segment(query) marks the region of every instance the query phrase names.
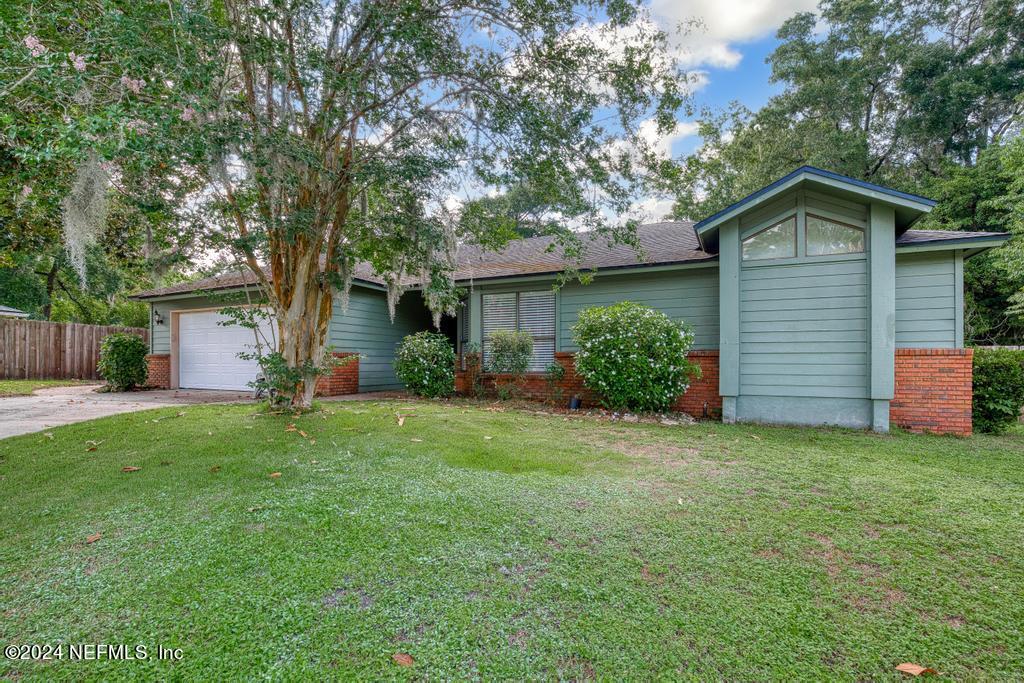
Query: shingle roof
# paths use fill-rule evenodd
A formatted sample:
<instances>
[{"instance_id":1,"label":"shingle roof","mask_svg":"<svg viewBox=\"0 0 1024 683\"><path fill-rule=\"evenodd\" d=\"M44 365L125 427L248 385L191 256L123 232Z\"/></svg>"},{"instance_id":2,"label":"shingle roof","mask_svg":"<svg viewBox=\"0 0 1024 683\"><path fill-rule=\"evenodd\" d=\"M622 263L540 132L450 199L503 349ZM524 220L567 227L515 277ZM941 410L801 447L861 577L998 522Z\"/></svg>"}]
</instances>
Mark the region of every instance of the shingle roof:
<instances>
[{"instance_id":1,"label":"shingle roof","mask_svg":"<svg viewBox=\"0 0 1024 683\"><path fill-rule=\"evenodd\" d=\"M456 281L462 281L536 274L556 273L574 265L581 270L619 268L713 260L715 255L701 251L690 221L666 221L637 227L637 237L640 247L640 254L629 244L609 244L607 239L591 234L583 235L583 252L580 261L567 260L555 244L554 238L547 236L514 241L499 252L487 251L477 246L462 246L457 257Z\"/></svg>"},{"instance_id":2,"label":"shingle roof","mask_svg":"<svg viewBox=\"0 0 1024 683\"><path fill-rule=\"evenodd\" d=\"M637 236L641 249L641 256L629 245L618 244L610 246L605 238L585 234L582 258L577 263L566 259L557 247L549 251L555 240L548 236L513 241L500 251L489 251L475 245L464 245L458 250L455 277L457 282L523 275L557 273L572 265L585 269L600 269L714 260L715 256L702 251L699 247L690 221L667 221L638 227ZM204 290L230 289L256 284L256 275L247 270L140 292L134 298L153 298ZM354 280L381 285L384 280L366 263L359 263L354 274ZM416 284L419 278L406 278L406 284Z\"/></svg>"},{"instance_id":3,"label":"shingle roof","mask_svg":"<svg viewBox=\"0 0 1024 683\"><path fill-rule=\"evenodd\" d=\"M605 238L589 234L583 236L584 244L582 257L577 263L566 259L551 236L522 239L510 243L500 251L489 251L475 245L464 245L458 250L455 278L458 283L516 276L558 273L574 265L582 270L619 268L710 261L717 257L700 249L691 221L666 221L640 226L636 231L641 250L639 256L632 246L621 244L609 245ZM231 289L257 283L254 274L247 270L140 292L134 298L153 298L197 291ZM943 231L939 230L907 230L896 241L897 246L945 242L956 243L1005 238L1009 233ZM359 263L354 274L354 280L377 285L383 284L383 279L366 263ZM406 278L406 285L417 284L418 278Z\"/></svg>"},{"instance_id":4,"label":"shingle roof","mask_svg":"<svg viewBox=\"0 0 1024 683\"><path fill-rule=\"evenodd\" d=\"M1008 238L1011 233L1001 232L982 232L935 230L916 230L912 229L904 232L896 241L896 246L901 246L913 244L944 242L964 242Z\"/></svg>"}]
</instances>

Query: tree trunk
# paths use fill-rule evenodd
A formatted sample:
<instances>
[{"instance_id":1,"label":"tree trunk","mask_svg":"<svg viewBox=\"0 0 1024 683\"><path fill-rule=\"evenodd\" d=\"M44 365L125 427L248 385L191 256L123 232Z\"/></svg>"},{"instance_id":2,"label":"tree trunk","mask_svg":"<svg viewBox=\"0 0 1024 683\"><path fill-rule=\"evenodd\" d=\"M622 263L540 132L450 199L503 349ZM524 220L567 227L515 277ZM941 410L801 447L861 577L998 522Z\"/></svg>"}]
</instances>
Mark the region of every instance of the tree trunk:
<instances>
[{"instance_id":1,"label":"tree trunk","mask_svg":"<svg viewBox=\"0 0 1024 683\"><path fill-rule=\"evenodd\" d=\"M291 407L305 409L311 407L318 377L316 370L322 366L332 308L332 293L330 285L320 275L318 254L300 256L294 253L302 246L296 245L291 247L294 255L305 263L281 279L275 279L274 284L277 295L276 315L279 334L279 349L288 367L299 369L303 372L303 379L297 386L291 401Z\"/></svg>"}]
</instances>

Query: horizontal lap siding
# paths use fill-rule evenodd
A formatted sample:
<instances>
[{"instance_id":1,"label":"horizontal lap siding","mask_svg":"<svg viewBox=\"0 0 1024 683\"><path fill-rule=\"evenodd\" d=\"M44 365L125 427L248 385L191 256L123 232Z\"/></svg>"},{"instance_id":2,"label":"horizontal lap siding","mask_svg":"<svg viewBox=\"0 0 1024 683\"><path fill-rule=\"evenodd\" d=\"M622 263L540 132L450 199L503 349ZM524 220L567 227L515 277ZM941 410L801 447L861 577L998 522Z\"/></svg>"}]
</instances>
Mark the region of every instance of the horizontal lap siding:
<instances>
[{"instance_id":1,"label":"horizontal lap siding","mask_svg":"<svg viewBox=\"0 0 1024 683\"><path fill-rule=\"evenodd\" d=\"M869 292L866 260L855 260L770 266L746 266L741 269L740 307L740 394L750 396L846 398L859 399L868 397L868 317Z\"/></svg>"},{"instance_id":2,"label":"horizontal lap siding","mask_svg":"<svg viewBox=\"0 0 1024 683\"><path fill-rule=\"evenodd\" d=\"M695 334L694 349L717 349L719 344L719 314L718 269L713 267L665 272L651 275L607 276L597 275L589 285L570 284L560 290L559 313L559 333L560 351L574 351L578 349L572 342L571 328L576 323L580 311L595 306L605 306L626 300L650 306L663 312L677 320L683 320L690 324Z\"/></svg>"},{"instance_id":3,"label":"horizontal lap siding","mask_svg":"<svg viewBox=\"0 0 1024 683\"><path fill-rule=\"evenodd\" d=\"M399 389L403 386L395 376L392 365L396 346L404 336L432 328L429 318L419 292L411 292L404 295L397 306L394 324L390 320L387 308L386 296L383 292L357 287L352 287L347 310L343 312L339 300L335 299L329 337L331 346L338 352L358 352L361 356L359 367L359 391L371 391Z\"/></svg>"},{"instance_id":4,"label":"horizontal lap siding","mask_svg":"<svg viewBox=\"0 0 1024 683\"><path fill-rule=\"evenodd\" d=\"M942 252L897 256L896 263L896 345L900 348L954 348L956 344L956 289L955 258L952 250Z\"/></svg>"}]
</instances>

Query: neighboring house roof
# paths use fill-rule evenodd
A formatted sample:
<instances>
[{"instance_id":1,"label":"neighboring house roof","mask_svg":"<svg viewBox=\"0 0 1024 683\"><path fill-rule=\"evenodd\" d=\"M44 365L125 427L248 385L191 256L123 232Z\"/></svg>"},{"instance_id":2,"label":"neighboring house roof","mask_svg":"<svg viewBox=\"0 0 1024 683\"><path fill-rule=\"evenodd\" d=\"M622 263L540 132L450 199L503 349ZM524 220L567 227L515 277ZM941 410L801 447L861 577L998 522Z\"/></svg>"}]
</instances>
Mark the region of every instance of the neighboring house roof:
<instances>
[{"instance_id":1,"label":"neighboring house roof","mask_svg":"<svg viewBox=\"0 0 1024 683\"><path fill-rule=\"evenodd\" d=\"M25 318L29 317L29 313L9 306L0 305L0 317L21 318Z\"/></svg>"}]
</instances>

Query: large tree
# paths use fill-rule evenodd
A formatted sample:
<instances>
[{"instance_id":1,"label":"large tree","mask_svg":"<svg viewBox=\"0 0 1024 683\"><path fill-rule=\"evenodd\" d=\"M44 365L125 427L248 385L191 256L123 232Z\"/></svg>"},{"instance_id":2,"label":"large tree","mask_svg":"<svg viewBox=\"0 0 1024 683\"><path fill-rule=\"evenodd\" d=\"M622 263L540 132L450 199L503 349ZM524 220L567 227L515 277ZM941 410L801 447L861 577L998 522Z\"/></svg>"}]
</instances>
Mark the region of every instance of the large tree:
<instances>
[{"instance_id":1,"label":"large tree","mask_svg":"<svg viewBox=\"0 0 1024 683\"><path fill-rule=\"evenodd\" d=\"M529 185L554 212L567 206L575 224L628 237L630 225L607 220L627 209L643 189L650 155L637 131L640 121L654 118L663 131L670 130L685 99L685 76L668 56L665 35L645 19L637 3L619 0L523 2L519 0L201 0L128 3L91 0L86 29L65 46L58 78L38 65L54 56L44 39L48 28L66 26L71 3L59 2L20 15L11 82L0 86L6 100L57 97L89 116L60 125L79 141L78 178L119 181L132 169L136 177L153 172L166 183L189 182L202 187L184 201L166 188L156 194L183 210L180 220L197 229L209 246L234 251L258 279L276 318L283 361L304 375L292 402L309 405L335 296L346 291L356 262L366 260L387 283L392 305L410 278L421 281L425 300L435 313L452 312L456 303L451 257L462 223L445 210L445 200L459 187L478 193ZM22 135L23 157L37 159L40 146ZM95 80L88 103L74 98L88 78ZM559 239L570 251L575 237L562 226ZM483 220L472 229L487 233L491 227Z\"/></svg>"}]
</instances>

